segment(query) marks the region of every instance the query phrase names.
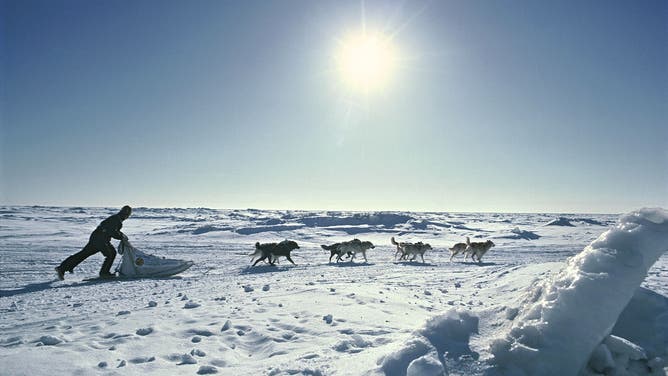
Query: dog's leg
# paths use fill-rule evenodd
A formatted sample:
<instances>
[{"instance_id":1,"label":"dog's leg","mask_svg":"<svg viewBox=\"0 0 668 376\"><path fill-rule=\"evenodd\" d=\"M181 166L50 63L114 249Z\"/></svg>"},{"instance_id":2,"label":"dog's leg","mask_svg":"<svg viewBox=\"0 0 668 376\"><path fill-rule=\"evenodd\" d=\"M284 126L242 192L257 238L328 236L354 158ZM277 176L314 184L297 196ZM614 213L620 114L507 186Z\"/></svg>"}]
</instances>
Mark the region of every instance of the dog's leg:
<instances>
[{"instance_id":1,"label":"dog's leg","mask_svg":"<svg viewBox=\"0 0 668 376\"><path fill-rule=\"evenodd\" d=\"M369 263L368 262L366 255L366 251L362 251L362 252L364 259L365 263Z\"/></svg>"},{"instance_id":2,"label":"dog's leg","mask_svg":"<svg viewBox=\"0 0 668 376\"><path fill-rule=\"evenodd\" d=\"M288 261L289 261L294 265L296 265L293 261L289 255L286 256L286 257Z\"/></svg>"},{"instance_id":3,"label":"dog's leg","mask_svg":"<svg viewBox=\"0 0 668 376\"><path fill-rule=\"evenodd\" d=\"M264 254L254 262L253 265L254 266L259 262L267 258L266 257Z\"/></svg>"}]
</instances>

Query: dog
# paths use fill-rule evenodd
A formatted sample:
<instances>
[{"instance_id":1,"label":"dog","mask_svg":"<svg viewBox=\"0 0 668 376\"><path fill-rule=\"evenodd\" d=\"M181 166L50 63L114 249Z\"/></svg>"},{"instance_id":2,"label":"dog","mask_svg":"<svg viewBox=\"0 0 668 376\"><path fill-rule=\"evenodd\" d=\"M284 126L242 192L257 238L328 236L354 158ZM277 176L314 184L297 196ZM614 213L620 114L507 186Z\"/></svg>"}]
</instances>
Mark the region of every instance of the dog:
<instances>
[{"instance_id":1,"label":"dog","mask_svg":"<svg viewBox=\"0 0 668 376\"><path fill-rule=\"evenodd\" d=\"M408 261L414 261L418 255L421 257L422 263L425 263L424 257L424 253L428 250L432 250L431 244L426 243L422 243L421 241L413 244L409 244L404 247L404 253L401 257L407 260L409 255L414 256Z\"/></svg>"},{"instance_id":2,"label":"dog","mask_svg":"<svg viewBox=\"0 0 668 376\"><path fill-rule=\"evenodd\" d=\"M330 252L330 256L329 261L331 264L332 257L336 255L339 256L341 255L341 251L338 247L343 243L335 243L331 245L321 245L321 247L325 250L331 251ZM349 257L353 254L349 251L346 255L346 257ZM340 258L338 256L337 258L337 263Z\"/></svg>"},{"instance_id":3,"label":"dog","mask_svg":"<svg viewBox=\"0 0 668 376\"><path fill-rule=\"evenodd\" d=\"M451 253L450 261L452 261L453 257L460 253L464 254L466 260L467 256L467 255L466 251L468 247L467 243L457 243L452 247L448 248ZM469 242L469 238L467 236L467 242Z\"/></svg>"},{"instance_id":4,"label":"dog","mask_svg":"<svg viewBox=\"0 0 668 376\"><path fill-rule=\"evenodd\" d=\"M395 254L395 259L398 254L401 253L399 260L408 260L408 256L412 255L413 257L408 261L414 261L418 255L421 257L423 264L425 261L423 256L425 252L432 249L431 245L427 243L419 242L415 243L405 242L396 242L393 236L391 239L391 243L397 247L397 251Z\"/></svg>"},{"instance_id":5,"label":"dog","mask_svg":"<svg viewBox=\"0 0 668 376\"><path fill-rule=\"evenodd\" d=\"M396 242L394 237L391 237L391 243L396 246L397 250L394 256L395 260L397 259L397 255L400 254L401 254L400 260L401 259L404 257L405 254L403 248L407 245L412 243L404 242Z\"/></svg>"},{"instance_id":6,"label":"dog","mask_svg":"<svg viewBox=\"0 0 668 376\"><path fill-rule=\"evenodd\" d=\"M351 254L350 260L352 263L357 253L362 253L365 262L368 262L366 255L366 250L376 248L371 242L367 241L361 241L358 239L354 239L346 242L339 243L338 249L339 253L337 257L337 262L341 260L343 254Z\"/></svg>"},{"instance_id":7,"label":"dog","mask_svg":"<svg viewBox=\"0 0 668 376\"><path fill-rule=\"evenodd\" d=\"M471 257L475 262L477 257L477 263L481 263L481 259L484 254L488 252L491 248L496 245L490 240L483 242L471 242L467 236L467 247L466 252L471 254Z\"/></svg>"},{"instance_id":8,"label":"dog","mask_svg":"<svg viewBox=\"0 0 668 376\"><path fill-rule=\"evenodd\" d=\"M258 242L255 244L256 252L250 255L254 257L259 253L260 257L253 263L254 267L258 262L268 258L269 264L273 266L280 256L286 257L293 265L296 265L290 256L291 251L300 248L296 242L288 240L285 240L279 243L266 243L262 244Z\"/></svg>"}]
</instances>

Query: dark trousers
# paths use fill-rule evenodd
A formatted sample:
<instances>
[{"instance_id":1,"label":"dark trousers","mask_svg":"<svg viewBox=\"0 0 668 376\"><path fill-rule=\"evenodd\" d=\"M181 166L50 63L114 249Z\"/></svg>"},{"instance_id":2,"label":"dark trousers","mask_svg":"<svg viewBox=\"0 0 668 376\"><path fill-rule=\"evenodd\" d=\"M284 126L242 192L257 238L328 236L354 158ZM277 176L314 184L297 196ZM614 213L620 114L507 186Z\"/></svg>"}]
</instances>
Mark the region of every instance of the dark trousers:
<instances>
[{"instance_id":1,"label":"dark trousers","mask_svg":"<svg viewBox=\"0 0 668 376\"><path fill-rule=\"evenodd\" d=\"M89 241L83 249L77 253L66 258L60 265L61 270L72 272L75 267L87 258L98 252L102 252L105 258L100 271L100 274L110 273L110 270L116 255L116 250L105 235L99 234L95 231L90 237Z\"/></svg>"}]
</instances>

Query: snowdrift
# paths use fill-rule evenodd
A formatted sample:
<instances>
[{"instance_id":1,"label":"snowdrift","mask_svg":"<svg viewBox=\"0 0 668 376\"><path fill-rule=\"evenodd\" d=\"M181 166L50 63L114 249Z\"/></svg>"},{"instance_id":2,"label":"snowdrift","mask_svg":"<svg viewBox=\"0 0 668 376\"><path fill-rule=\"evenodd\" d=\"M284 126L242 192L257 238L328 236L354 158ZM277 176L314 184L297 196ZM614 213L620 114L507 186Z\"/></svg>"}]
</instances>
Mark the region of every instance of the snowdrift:
<instances>
[{"instance_id":1,"label":"snowdrift","mask_svg":"<svg viewBox=\"0 0 668 376\"><path fill-rule=\"evenodd\" d=\"M646 354L628 341L610 335L618 318L646 276L648 270L668 248L668 213L660 209L643 209L622 217L618 225L604 233L577 255L568 261L567 267L552 280L538 283L529 289L516 317L506 334L492 343L491 352L494 356L493 362L502 374L521 375L576 375L585 369L592 353L593 371L602 372L616 367L628 372L635 368L642 367L646 369L661 368L661 362L648 360ZM643 364L636 363L644 360Z\"/></svg>"}]
</instances>

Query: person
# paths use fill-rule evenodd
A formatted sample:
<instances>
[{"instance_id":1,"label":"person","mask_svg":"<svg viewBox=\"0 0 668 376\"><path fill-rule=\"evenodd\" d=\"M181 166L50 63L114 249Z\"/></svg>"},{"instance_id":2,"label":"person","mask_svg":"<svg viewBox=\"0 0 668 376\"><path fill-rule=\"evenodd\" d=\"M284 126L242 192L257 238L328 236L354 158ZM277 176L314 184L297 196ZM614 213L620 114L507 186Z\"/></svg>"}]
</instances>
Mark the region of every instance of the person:
<instances>
[{"instance_id":1,"label":"person","mask_svg":"<svg viewBox=\"0 0 668 376\"><path fill-rule=\"evenodd\" d=\"M85 259L98 252L102 252L105 258L99 273L101 278L107 278L115 276L110 270L116 255L116 251L111 242L111 238L122 240L127 238L121 231L123 221L127 219L131 214L132 208L126 205L122 207L120 211L101 222L97 228L91 234L88 242L82 250L75 254L68 257L58 266L55 269L60 280L64 280L64 273L68 271L73 274L73 269Z\"/></svg>"}]
</instances>

